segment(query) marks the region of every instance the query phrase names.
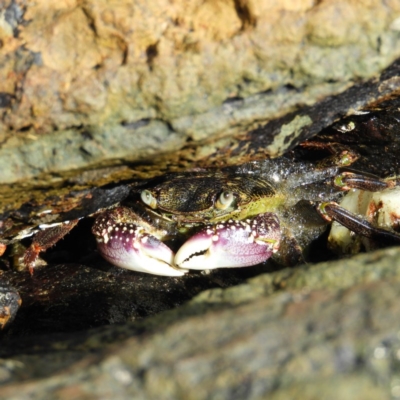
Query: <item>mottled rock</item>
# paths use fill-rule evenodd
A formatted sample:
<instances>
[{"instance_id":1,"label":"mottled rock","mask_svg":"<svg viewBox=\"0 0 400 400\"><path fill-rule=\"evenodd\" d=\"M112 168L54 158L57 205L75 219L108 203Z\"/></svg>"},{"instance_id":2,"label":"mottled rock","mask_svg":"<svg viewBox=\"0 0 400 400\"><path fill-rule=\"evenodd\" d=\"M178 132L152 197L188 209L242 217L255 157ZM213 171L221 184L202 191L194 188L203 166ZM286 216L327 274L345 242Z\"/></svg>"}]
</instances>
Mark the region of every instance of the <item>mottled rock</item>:
<instances>
[{"instance_id":1,"label":"mottled rock","mask_svg":"<svg viewBox=\"0 0 400 400\"><path fill-rule=\"evenodd\" d=\"M300 105L311 104L325 96L343 91L351 81L370 78L400 55L399 3L378 0L330 1L207 1L122 1L115 5L105 1L60 1L51 5L46 1L6 0L0 14L0 108L0 125L2 180L8 182L45 173L113 162L117 159L142 160L183 147L188 142L236 134L295 109Z\"/></svg>"},{"instance_id":2,"label":"mottled rock","mask_svg":"<svg viewBox=\"0 0 400 400\"><path fill-rule=\"evenodd\" d=\"M110 327L68 335L41 336L28 339L36 346L29 348L28 353L15 355L3 360L0 366L0 376L3 382L0 398L8 399L43 398L98 397L182 399L225 398L267 398L279 399L300 396L305 399L322 398L332 399L339 394L346 398L384 398L397 397L399 380L400 324L395 317L399 312L398 298L400 291L399 248L354 257L351 261L342 260L260 276L243 285L226 290L211 290L200 295L186 305L135 324Z\"/></svg>"},{"instance_id":3,"label":"mottled rock","mask_svg":"<svg viewBox=\"0 0 400 400\"><path fill-rule=\"evenodd\" d=\"M17 291L8 284L1 282L0 287L0 330L4 328L12 323L21 304L21 300L19 295Z\"/></svg>"}]
</instances>

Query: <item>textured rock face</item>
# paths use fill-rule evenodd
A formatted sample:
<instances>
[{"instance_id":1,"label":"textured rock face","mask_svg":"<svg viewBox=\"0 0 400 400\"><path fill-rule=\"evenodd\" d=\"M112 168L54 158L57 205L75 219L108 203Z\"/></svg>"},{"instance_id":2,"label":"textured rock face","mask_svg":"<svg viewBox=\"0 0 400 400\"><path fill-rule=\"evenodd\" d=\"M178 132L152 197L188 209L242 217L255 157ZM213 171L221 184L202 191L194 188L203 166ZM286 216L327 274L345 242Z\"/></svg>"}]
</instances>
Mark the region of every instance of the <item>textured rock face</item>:
<instances>
[{"instance_id":1,"label":"textured rock face","mask_svg":"<svg viewBox=\"0 0 400 400\"><path fill-rule=\"evenodd\" d=\"M32 337L29 349L33 354L18 355L0 361L1 399L56 398L141 398L170 399L245 398L252 399L265 398L280 399L295 398L354 399L377 399L396 398L399 388L399 323L395 316L399 314L400 272L399 267L400 249L389 249L341 261L311 266L259 276L242 285L225 290L215 289L202 293L184 306L136 324L109 327L94 331L48 337ZM22 345L24 340L20 339L14 346ZM12 347L1 352L13 352Z\"/></svg>"},{"instance_id":2,"label":"textured rock face","mask_svg":"<svg viewBox=\"0 0 400 400\"><path fill-rule=\"evenodd\" d=\"M3 2L3 10L0 16L0 76L1 138L0 165L6 166L3 181L10 181L47 172L71 169L120 158L136 160L180 148L189 140L193 141L242 131L256 122L284 114L300 104L312 103L316 99L344 89L350 81L370 77L400 55L400 8L397 1L279 1L224 0L212 1L122 1L114 4L107 1L63 1L59 2L14 0ZM242 99L240 105L231 111L223 102Z\"/></svg>"}]
</instances>

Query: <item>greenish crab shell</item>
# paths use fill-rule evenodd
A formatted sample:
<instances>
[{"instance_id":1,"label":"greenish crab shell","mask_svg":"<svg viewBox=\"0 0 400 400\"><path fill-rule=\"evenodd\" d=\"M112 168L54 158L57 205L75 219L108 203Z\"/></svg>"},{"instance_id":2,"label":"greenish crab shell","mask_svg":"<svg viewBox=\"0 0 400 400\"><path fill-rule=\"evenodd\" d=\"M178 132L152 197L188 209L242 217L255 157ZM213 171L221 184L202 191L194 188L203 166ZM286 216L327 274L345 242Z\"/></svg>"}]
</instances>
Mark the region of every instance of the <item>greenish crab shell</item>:
<instances>
[{"instance_id":1,"label":"greenish crab shell","mask_svg":"<svg viewBox=\"0 0 400 400\"><path fill-rule=\"evenodd\" d=\"M218 172L212 174L204 172L191 175L176 175L151 188L143 190L140 194L140 198L132 208L118 207L105 213L97 219L93 227L93 232L97 238L100 253L113 264L126 268L161 275L182 275L189 269L206 269L248 266L263 262L279 249L281 234L280 222L276 212L284 201L283 194L268 181L258 176L240 174L228 175ZM164 242L173 237L192 235L179 250L176 255Z\"/></svg>"},{"instance_id":2,"label":"greenish crab shell","mask_svg":"<svg viewBox=\"0 0 400 400\"><path fill-rule=\"evenodd\" d=\"M192 176L184 175L177 175L159 185L143 191L141 197L144 203L161 214L172 219L179 224L202 223L206 221L213 223L226 220L230 218L243 219L276 209L284 200L272 183L260 177L241 174L232 175L228 177L224 173L216 172L212 175L208 172L203 173L197 173Z\"/></svg>"}]
</instances>

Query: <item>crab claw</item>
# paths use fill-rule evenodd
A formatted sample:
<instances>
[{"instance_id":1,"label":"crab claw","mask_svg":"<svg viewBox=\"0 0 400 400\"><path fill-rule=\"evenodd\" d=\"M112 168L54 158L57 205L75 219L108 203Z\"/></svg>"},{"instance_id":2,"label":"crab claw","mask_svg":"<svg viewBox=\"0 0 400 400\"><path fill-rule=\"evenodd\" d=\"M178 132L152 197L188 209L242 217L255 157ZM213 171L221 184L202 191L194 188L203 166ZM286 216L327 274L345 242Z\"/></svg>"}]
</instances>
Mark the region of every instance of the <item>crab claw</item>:
<instances>
[{"instance_id":1,"label":"crab claw","mask_svg":"<svg viewBox=\"0 0 400 400\"><path fill-rule=\"evenodd\" d=\"M175 256L175 265L185 268L192 269L208 269L251 266L266 261L272 254L278 250L281 236L279 220L274 213L263 213L253 218L242 221L234 221L230 220L223 223L219 223L215 226L207 226L184 243Z\"/></svg>"},{"instance_id":2,"label":"crab claw","mask_svg":"<svg viewBox=\"0 0 400 400\"><path fill-rule=\"evenodd\" d=\"M96 237L98 245L98 249L102 257L114 265L127 269L151 274L169 276L181 276L185 274L187 270L172 267L174 254L170 248L153 236L145 232L143 228L130 223L118 223L109 219L99 218L95 223L92 230Z\"/></svg>"}]
</instances>

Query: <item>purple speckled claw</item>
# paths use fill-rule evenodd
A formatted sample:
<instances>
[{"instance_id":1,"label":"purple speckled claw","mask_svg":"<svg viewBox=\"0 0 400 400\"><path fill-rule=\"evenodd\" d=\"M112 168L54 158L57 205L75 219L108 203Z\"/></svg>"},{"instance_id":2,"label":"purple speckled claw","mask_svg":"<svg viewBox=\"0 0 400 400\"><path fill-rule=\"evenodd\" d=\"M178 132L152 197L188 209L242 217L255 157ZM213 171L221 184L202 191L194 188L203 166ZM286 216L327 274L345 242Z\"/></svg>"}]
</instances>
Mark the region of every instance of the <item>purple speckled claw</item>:
<instances>
[{"instance_id":1,"label":"purple speckled claw","mask_svg":"<svg viewBox=\"0 0 400 400\"><path fill-rule=\"evenodd\" d=\"M279 220L274 213L264 213L253 218L242 221L234 221L230 220L213 226L208 226L204 229L192 237L180 248L175 257L175 265L181 268L196 269L204 270L209 269L250 266L255 265L267 260L272 254L278 250L281 236Z\"/></svg>"},{"instance_id":2,"label":"purple speckled claw","mask_svg":"<svg viewBox=\"0 0 400 400\"><path fill-rule=\"evenodd\" d=\"M143 228L134 224L125 222L116 222L114 218L106 218L103 216L96 220L92 230L96 237L98 244L98 249L102 257L114 265L127 269L151 274L167 276L181 276L185 274L187 270L172 267L173 263L174 254L170 248L153 236L145 232ZM122 208L118 211L126 212Z\"/></svg>"}]
</instances>

